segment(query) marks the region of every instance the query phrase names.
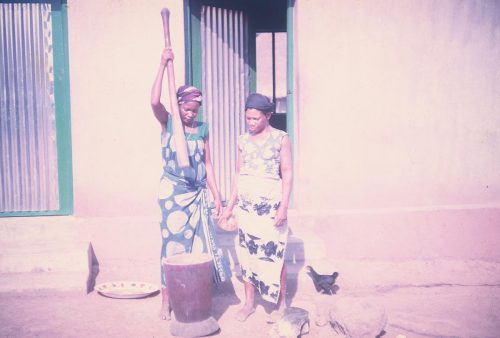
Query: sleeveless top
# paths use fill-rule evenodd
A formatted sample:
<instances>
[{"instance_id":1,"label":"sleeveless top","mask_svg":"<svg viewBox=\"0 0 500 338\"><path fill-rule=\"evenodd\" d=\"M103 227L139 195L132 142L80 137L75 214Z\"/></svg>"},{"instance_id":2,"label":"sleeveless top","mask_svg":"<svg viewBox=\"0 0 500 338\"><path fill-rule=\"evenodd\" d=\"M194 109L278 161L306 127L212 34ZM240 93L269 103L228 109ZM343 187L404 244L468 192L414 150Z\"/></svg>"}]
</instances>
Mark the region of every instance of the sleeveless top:
<instances>
[{"instance_id":1,"label":"sleeveless top","mask_svg":"<svg viewBox=\"0 0 500 338\"><path fill-rule=\"evenodd\" d=\"M206 181L205 152L205 141L208 134L208 124L203 122L197 122L197 133L185 133L188 153L190 164L190 168L181 168L178 164L174 138L173 136L171 119L168 119L166 130L161 134L162 148L163 172L163 177L168 177L173 180L186 184L205 185Z\"/></svg>"},{"instance_id":2,"label":"sleeveless top","mask_svg":"<svg viewBox=\"0 0 500 338\"><path fill-rule=\"evenodd\" d=\"M281 180L280 173L280 154L282 139L287 133L281 130L277 129L271 127L270 133L265 140L255 141L250 139L250 134L246 133L238 137L238 148L241 152L240 175L257 176L257 177L266 178L277 180Z\"/></svg>"}]
</instances>

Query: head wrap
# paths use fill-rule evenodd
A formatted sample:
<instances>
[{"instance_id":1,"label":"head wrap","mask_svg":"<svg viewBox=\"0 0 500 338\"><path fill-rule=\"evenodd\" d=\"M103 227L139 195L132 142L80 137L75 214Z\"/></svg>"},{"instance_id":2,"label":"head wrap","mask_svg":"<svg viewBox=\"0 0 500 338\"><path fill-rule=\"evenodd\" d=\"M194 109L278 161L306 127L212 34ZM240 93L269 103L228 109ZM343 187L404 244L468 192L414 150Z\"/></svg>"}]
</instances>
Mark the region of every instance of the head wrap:
<instances>
[{"instance_id":1,"label":"head wrap","mask_svg":"<svg viewBox=\"0 0 500 338\"><path fill-rule=\"evenodd\" d=\"M245 110L248 109L256 109L266 113L271 112L274 110L274 105L269 98L261 94L257 93L253 93L248 96L248 97L245 104Z\"/></svg>"},{"instance_id":2,"label":"head wrap","mask_svg":"<svg viewBox=\"0 0 500 338\"><path fill-rule=\"evenodd\" d=\"M202 93L200 90L193 86L184 85L180 87L179 87L177 91L177 96L178 104L180 104L191 101L198 102L201 106L202 100Z\"/></svg>"}]
</instances>

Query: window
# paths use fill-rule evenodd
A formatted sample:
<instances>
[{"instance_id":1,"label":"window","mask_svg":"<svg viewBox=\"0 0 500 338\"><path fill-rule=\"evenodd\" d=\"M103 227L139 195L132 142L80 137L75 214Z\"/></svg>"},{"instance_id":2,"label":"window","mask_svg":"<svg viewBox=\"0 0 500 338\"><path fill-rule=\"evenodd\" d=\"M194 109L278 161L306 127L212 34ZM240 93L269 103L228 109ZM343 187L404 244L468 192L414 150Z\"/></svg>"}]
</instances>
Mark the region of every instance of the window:
<instances>
[{"instance_id":1,"label":"window","mask_svg":"<svg viewBox=\"0 0 500 338\"><path fill-rule=\"evenodd\" d=\"M69 93L66 8L65 0L15 1L0 4L0 174L0 216L53 215L71 214L73 209L70 120L69 115Z\"/></svg>"},{"instance_id":2,"label":"window","mask_svg":"<svg viewBox=\"0 0 500 338\"><path fill-rule=\"evenodd\" d=\"M287 50L286 45L287 39L286 32L257 32L256 35L256 91L269 97L275 102L275 109L274 113L271 117L270 123L275 128L287 131L287 121L286 117L287 109L287 84L286 80L287 62Z\"/></svg>"},{"instance_id":3,"label":"window","mask_svg":"<svg viewBox=\"0 0 500 338\"><path fill-rule=\"evenodd\" d=\"M286 51L286 32L262 32L256 34L256 91L270 97L276 104L275 114L285 114L287 109L286 104L286 96L287 92L286 87Z\"/></svg>"}]
</instances>

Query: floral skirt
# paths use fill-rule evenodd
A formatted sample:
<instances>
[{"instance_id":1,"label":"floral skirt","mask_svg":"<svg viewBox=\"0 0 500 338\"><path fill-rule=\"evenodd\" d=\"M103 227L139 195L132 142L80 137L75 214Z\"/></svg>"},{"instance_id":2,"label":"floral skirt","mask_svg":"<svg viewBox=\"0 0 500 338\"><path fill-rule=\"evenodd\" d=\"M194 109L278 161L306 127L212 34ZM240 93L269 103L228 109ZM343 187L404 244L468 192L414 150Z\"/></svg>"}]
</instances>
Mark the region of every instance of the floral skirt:
<instances>
[{"instance_id":1,"label":"floral skirt","mask_svg":"<svg viewBox=\"0 0 500 338\"><path fill-rule=\"evenodd\" d=\"M238 183L238 206L236 210L239 227L239 240L236 249L242 272L242 276L244 280L254 285L264 299L274 303L278 303L280 292L281 272L283 267L288 234L288 227L286 223L279 227L274 227L274 218L282 197L282 180L277 180L244 175L240 175Z\"/></svg>"}]
</instances>

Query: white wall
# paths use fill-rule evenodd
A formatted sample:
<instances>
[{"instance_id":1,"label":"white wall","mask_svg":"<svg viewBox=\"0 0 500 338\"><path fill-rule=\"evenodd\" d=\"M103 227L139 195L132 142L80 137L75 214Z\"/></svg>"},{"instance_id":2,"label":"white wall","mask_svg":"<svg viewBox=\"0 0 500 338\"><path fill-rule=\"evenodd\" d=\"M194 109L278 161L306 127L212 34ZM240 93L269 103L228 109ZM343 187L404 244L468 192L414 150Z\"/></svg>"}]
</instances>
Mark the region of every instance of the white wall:
<instances>
[{"instance_id":1,"label":"white wall","mask_svg":"<svg viewBox=\"0 0 500 338\"><path fill-rule=\"evenodd\" d=\"M295 201L298 217L295 233L321 233L322 238L334 238L329 254L350 257L456 257L462 249L464 258L498 258L500 187L500 10L499 2L451 1L362 1L296 0L295 15L296 134L297 162ZM75 202L76 216L157 216L156 194L161 168L159 135L160 129L149 108L150 89L157 68L163 43L160 11L165 5L171 8L177 85L184 81L184 38L182 1L69 1L69 36Z\"/></svg>"},{"instance_id":2,"label":"white wall","mask_svg":"<svg viewBox=\"0 0 500 338\"><path fill-rule=\"evenodd\" d=\"M359 1L297 0L295 11L295 44L297 99L297 148L298 171L296 203L300 212L293 225L295 232L306 237L311 233L319 233L324 239L328 259L483 259L500 261L500 108L500 3L481 1L395 1Z\"/></svg>"},{"instance_id":3,"label":"white wall","mask_svg":"<svg viewBox=\"0 0 500 338\"><path fill-rule=\"evenodd\" d=\"M151 86L157 70L163 46L163 32L160 11L164 6L171 10L171 35L175 56L176 85L184 83L184 39L183 2L175 0L151 1L129 0L94 0L78 1L68 0L69 45L74 178L75 212L77 216L158 215L156 200L157 186L161 172L160 149L160 127L154 118L149 103ZM166 104L168 95L166 85L164 89Z\"/></svg>"},{"instance_id":4,"label":"white wall","mask_svg":"<svg viewBox=\"0 0 500 338\"><path fill-rule=\"evenodd\" d=\"M500 3L480 1L357 1L299 0L296 4L296 47L298 91L299 165L300 170L298 204L302 210L358 210L386 208L408 208L473 205L487 206L500 204Z\"/></svg>"}]
</instances>

